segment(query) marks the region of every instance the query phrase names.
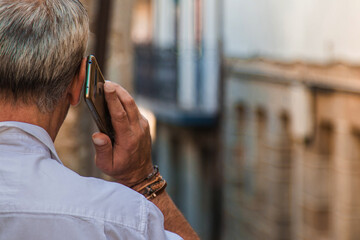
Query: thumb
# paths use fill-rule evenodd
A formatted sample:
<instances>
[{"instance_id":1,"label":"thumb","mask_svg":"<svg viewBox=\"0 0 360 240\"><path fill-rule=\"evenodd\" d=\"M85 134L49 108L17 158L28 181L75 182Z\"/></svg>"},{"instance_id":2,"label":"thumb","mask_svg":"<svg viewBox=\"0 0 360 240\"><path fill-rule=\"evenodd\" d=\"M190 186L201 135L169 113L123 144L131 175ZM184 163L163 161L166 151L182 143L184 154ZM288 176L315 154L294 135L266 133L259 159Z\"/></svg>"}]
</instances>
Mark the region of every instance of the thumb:
<instances>
[{"instance_id":1,"label":"thumb","mask_svg":"<svg viewBox=\"0 0 360 240\"><path fill-rule=\"evenodd\" d=\"M109 174L111 171L113 167L113 157L112 146L110 138L106 135L101 133L94 133L92 137L94 146L96 151L95 162L96 166L104 172L104 173Z\"/></svg>"}]
</instances>

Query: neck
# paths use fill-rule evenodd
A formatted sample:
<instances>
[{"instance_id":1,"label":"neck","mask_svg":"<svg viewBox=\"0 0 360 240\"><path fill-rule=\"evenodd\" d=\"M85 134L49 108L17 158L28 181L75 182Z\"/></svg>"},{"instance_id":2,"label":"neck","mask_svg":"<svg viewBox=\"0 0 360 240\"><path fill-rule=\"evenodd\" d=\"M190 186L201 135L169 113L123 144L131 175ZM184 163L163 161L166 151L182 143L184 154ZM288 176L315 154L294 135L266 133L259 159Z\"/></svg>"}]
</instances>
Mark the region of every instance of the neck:
<instances>
[{"instance_id":1,"label":"neck","mask_svg":"<svg viewBox=\"0 0 360 240\"><path fill-rule=\"evenodd\" d=\"M52 139L54 141L66 115L69 107L67 106L62 106L65 104L58 104L59 106L55 108L54 112L48 112L44 113L39 110L36 105L30 105L17 104L15 105L7 103L0 102L1 110L0 118L0 122L5 121L15 121L27 123L39 126L46 130Z\"/></svg>"}]
</instances>

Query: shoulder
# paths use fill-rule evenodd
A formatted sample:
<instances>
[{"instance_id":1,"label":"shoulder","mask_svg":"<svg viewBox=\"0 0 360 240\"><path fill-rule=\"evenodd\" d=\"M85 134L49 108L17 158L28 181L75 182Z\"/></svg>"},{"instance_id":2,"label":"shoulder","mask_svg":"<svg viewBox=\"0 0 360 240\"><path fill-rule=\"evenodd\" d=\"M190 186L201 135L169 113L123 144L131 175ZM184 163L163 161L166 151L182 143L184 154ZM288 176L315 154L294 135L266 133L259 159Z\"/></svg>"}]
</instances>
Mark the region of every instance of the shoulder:
<instances>
[{"instance_id":1,"label":"shoulder","mask_svg":"<svg viewBox=\"0 0 360 240\"><path fill-rule=\"evenodd\" d=\"M36 169L36 173L30 175L36 175L36 179L24 183L22 191L27 197L21 199L26 199L26 203L20 205L30 211L67 215L80 218L92 219L106 223L113 224L140 232L145 233L149 217L152 213L157 211L144 197L131 189L123 185L94 178L87 177L83 177L54 161L49 160L44 164L47 164ZM162 216L159 215L158 221L162 221Z\"/></svg>"},{"instance_id":2,"label":"shoulder","mask_svg":"<svg viewBox=\"0 0 360 240\"><path fill-rule=\"evenodd\" d=\"M0 221L7 221L9 213L12 220L20 223L25 221L29 231L35 226L40 225L47 229L52 227L56 230L65 229L61 224L65 224L68 231L77 234L79 229L88 227L90 235L97 234L105 236L114 236L114 239L169 239L169 233L164 230L164 222L162 213L157 207L141 195L129 188L120 184L109 182L99 179L80 176L52 159L46 159L40 158L36 160L28 158L23 161L25 165L21 169L21 176L16 177L10 191L0 199Z\"/></svg>"}]
</instances>

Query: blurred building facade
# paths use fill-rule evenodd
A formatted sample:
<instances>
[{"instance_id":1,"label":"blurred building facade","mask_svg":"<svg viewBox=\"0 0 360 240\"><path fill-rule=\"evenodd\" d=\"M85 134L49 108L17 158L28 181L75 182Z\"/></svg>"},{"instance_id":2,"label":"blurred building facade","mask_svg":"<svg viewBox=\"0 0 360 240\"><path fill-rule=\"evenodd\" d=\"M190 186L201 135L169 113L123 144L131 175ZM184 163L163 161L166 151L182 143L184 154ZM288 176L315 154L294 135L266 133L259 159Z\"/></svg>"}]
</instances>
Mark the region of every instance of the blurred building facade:
<instances>
[{"instance_id":1,"label":"blurred building facade","mask_svg":"<svg viewBox=\"0 0 360 240\"><path fill-rule=\"evenodd\" d=\"M175 1L143 0L139 5L148 18L135 18L136 27L132 37L136 40L135 73L135 90L143 105L155 112L157 119L156 159L170 184L169 190L176 202L203 239L358 239L359 223L357 189L359 185L358 142L359 137L357 111L359 104L359 68L360 32L356 13L360 7L356 1L278 1L200 0L196 1L184 0Z\"/></svg>"},{"instance_id":2,"label":"blurred building facade","mask_svg":"<svg viewBox=\"0 0 360 240\"><path fill-rule=\"evenodd\" d=\"M357 239L360 231L360 197L357 193L360 186L360 99L360 20L358 15L360 3L355 0L312 1L308 0L267 1L219 0L85 0L92 20L89 53L95 53L107 78L120 83L135 94L139 105L152 111L156 117L156 133L154 137L154 160L160 167L162 175L169 181L168 191L191 224L203 239L345 239ZM56 142L57 149L65 164L83 175L103 177L94 166L91 133L96 129L85 107L81 105L71 110Z\"/></svg>"},{"instance_id":3,"label":"blurred building facade","mask_svg":"<svg viewBox=\"0 0 360 240\"><path fill-rule=\"evenodd\" d=\"M226 72L224 83L224 125L222 138L224 143L224 221L222 239L358 239L360 226L358 208L360 207L358 197L360 161L358 154L359 148L359 91L360 29L357 12L360 8L358 1L246 1L226 0L224 4L224 57Z\"/></svg>"},{"instance_id":4,"label":"blurred building facade","mask_svg":"<svg viewBox=\"0 0 360 240\"><path fill-rule=\"evenodd\" d=\"M156 137L154 143L154 162L158 164L162 174L168 182L168 191L179 208L202 239L218 239L220 235L221 196L220 192L221 186L219 162L219 118L220 54L219 43L220 39L218 1L186 0L179 1L173 0L137 0L134 7L132 37L134 44L135 59L134 74L134 87L138 104L143 107L152 111L156 117Z\"/></svg>"}]
</instances>

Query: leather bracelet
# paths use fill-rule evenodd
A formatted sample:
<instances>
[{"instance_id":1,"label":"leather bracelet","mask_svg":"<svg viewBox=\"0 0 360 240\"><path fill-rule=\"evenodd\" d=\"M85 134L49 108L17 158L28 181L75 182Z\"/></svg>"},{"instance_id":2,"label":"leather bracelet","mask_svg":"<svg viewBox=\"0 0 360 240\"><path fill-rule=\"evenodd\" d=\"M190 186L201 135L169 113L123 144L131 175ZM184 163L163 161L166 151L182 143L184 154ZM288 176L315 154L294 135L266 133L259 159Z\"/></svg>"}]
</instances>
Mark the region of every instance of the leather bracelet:
<instances>
[{"instance_id":1,"label":"leather bracelet","mask_svg":"<svg viewBox=\"0 0 360 240\"><path fill-rule=\"evenodd\" d=\"M162 177L159 172L158 166L154 165L154 171L145 178L144 180L140 181L132 186L130 187L141 194L146 198L149 200L152 200L165 190L167 183Z\"/></svg>"},{"instance_id":2,"label":"leather bracelet","mask_svg":"<svg viewBox=\"0 0 360 240\"><path fill-rule=\"evenodd\" d=\"M159 169L157 165L154 165L153 168L153 172L151 173L145 178L144 179L137 182L131 186L129 187L132 188L133 188L138 185L152 178L157 174L159 173Z\"/></svg>"},{"instance_id":3,"label":"leather bracelet","mask_svg":"<svg viewBox=\"0 0 360 240\"><path fill-rule=\"evenodd\" d=\"M139 192L140 192L145 188L148 186L149 186L157 182L162 179L162 176L160 176L160 173L157 173L153 178L153 180L152 178L150 182L150 180L145 182L143 185L140 185L140 184L133 188L135 190Z\"/></svg>"},{"instance_id":4,"label":"leather bracelet","mask_svg":"<svg viewBox=\"0 0 360 240\"><path fill-rule=\"evenodd\" d=\"M159 181L151 185L147 186L143 192L141 193L149 200L151 200L158 196L166 187L167 186L167 182L163 179L159 180Z\"/></svg>"}]
</instances>

